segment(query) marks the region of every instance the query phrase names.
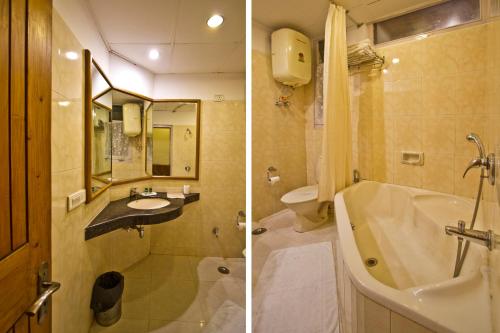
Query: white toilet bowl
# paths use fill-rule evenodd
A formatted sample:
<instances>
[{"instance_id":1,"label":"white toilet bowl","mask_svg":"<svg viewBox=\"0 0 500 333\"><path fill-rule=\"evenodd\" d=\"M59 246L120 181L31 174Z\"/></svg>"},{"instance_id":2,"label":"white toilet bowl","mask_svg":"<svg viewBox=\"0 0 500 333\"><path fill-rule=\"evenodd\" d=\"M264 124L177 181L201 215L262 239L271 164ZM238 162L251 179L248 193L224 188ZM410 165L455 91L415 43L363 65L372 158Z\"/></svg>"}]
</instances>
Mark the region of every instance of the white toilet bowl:
<instances>
[{"instance_id":1,"label":"white toilet bowl","mask_svg":"<svg viewBox=\"0 0 500 333\"><path fill-rule=\"evenodd\" d=\"M281 201L290 209L296 213L296 219L293 226L295 231L300 232L305 232L316 228L327 221L328 205L317 201L318 195L318 185L316 185L301 187L289 192L282 196Z\"/></svg>"}]
</instances>

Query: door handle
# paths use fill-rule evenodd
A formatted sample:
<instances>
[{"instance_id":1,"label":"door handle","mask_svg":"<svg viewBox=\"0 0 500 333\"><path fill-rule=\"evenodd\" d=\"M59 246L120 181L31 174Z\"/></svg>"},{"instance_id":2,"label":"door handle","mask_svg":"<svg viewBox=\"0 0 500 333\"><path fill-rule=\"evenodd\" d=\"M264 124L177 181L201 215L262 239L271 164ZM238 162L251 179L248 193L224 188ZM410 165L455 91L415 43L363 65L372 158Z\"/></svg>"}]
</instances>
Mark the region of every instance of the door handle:
<instances>
[{"instance_id":1,"label":"door handle","mask_svg":"<svg viewBox=\"0 0 500 333\"><path fill-rule=\"evenodd\" d=\"M38 272L38 297L32 305L25 312L28 316L32 317L37 315L37 319L38 323L41 323L47 314L49 309L48 305L48 301L51 295L61 288L61 284L58 282L49 281L49 264L46 262L42 262Z\"/></svg>"},{"instance_id":2,"label":"door handle","mask_svg":"<svg viewBox=\"0 0 500 333\"><path fill-rule=\"evenodd\" d=\"M60 288L61 284L57 282L42 282L41 284L44 289L44 290L39 296L37 300L30 306L26 312L27 316L35 316L39 311L44 304L52 294L56 292Z\"/></svg>"}]
</instances>

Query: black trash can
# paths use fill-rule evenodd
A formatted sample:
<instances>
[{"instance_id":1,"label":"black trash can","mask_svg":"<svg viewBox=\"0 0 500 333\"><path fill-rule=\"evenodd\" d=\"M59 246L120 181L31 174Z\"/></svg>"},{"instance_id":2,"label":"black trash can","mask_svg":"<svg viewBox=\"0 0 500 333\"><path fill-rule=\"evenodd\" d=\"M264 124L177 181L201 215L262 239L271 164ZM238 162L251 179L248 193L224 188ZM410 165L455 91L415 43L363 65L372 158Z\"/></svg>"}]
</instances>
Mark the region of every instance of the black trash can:
<instances>
[{"instance_id":1,"label":"black trash can","mask_svg":"<svg viewBox=\"0 0 500 333\"><path fill-rule=\"evenodd\" d=\"M121 309L122 297L124 286L124 276L118 272L113 271L111 272L107 272L99 276L94 283L91 302L91 307L94 311L95 317L98 324L102 326L111 326L119 320L121 316Z\"/></svg>"}]
</instances>

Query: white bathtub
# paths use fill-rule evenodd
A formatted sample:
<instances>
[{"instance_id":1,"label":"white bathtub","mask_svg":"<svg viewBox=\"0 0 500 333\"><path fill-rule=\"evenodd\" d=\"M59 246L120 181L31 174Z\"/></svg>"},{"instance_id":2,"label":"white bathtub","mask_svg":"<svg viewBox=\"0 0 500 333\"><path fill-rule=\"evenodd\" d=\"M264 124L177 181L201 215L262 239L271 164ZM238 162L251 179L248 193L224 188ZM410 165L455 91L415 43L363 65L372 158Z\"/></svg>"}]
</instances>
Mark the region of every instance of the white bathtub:
<instances>
[{"instance_id":1,"label":"white bathtub","mask_svg":"<svg viewBox=\"0 0 500 333\"><path fill-rule=\"evenodd\" d=\"M344 332L407 332L411 330L447 332L492 332L486 248L472 244L460 276L453 280L452 276L457 248L457 238L445 235L444 225L456 225L459 219L470 222L474 204L472 200L425 190L368 181L363 181L335 195L335 206L339 240L337 248L337 280L341 312L341 324ZM368 258L376 258L379 264L369 268L365 263ZM481 228L482 216L480 211L475 228Z\"/></svg>"}]
</instances>

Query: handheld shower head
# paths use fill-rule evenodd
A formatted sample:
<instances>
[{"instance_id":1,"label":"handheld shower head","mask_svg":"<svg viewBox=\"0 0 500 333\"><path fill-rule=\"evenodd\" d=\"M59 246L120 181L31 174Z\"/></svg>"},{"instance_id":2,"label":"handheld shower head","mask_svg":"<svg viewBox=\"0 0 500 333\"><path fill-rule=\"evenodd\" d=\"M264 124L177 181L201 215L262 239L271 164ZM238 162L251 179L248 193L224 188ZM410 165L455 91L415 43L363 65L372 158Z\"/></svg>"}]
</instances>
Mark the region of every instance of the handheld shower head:
<instances>
[{"instance_id":1,"label":"handheld shower head","mask_svg":"<svg viewBox=\"0 0 500 333\"><path fill-rule=\"evenodd\" d=\"M486 156L484 146L481 140L477 134L473 133L469 133L466 137L467 140L475 143L478 149L479 153L479 157L482 159L486 158Z\"/></svg>"}]
</instances>

